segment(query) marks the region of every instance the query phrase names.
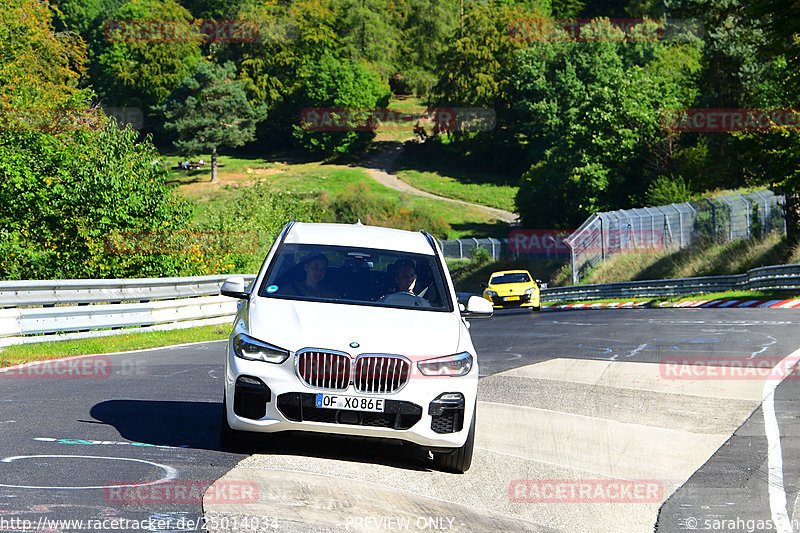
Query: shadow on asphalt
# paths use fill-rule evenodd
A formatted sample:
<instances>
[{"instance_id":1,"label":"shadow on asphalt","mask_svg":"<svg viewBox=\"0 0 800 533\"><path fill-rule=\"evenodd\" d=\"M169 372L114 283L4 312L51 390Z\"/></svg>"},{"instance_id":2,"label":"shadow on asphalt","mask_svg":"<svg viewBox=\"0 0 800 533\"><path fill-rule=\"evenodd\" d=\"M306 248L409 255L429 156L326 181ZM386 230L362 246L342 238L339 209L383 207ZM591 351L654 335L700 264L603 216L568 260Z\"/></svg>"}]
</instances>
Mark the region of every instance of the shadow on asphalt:
<instances>
[{"instance_id":1,"label":"shadow on asphalt","mask_svg":"<svg viewBox=\"0 0 800 533\"><path fill-rule=\"evenodd\" d=\"M427 452L414 445L399 441L296 432L286 432L275 434L249 434L243 441L242 445L235 450L223 449L219 443L219 426L222 414L222 403L209 402L132 400L110 400L96 404L90 411L91 416L97 420L115 427L123 438L136 442L157 445L223 451L246 454L285 455L312 457L370 464L380 464L409 470L424 471L431 470L433 466Z\"/></svg>"}]
</instances>

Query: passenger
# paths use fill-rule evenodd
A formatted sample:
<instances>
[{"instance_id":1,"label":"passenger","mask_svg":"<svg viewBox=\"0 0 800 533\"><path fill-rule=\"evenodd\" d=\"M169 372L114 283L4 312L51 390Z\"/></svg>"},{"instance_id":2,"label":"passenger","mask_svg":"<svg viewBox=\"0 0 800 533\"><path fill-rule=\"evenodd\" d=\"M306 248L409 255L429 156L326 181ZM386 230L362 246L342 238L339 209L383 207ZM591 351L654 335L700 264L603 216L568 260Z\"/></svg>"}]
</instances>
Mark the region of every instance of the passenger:
<instances>
[{"instance_id":1,"label":"passenger","mask_svg":"<svg viewBox=\"0 0 800 533\"><path fill-rule=\"evenodd\" d=\"M318 254L304 261L305 280L301 281L294 281L289 284L290 291L299 296L326 298L337 298L336 292L327 287L324 282L327 273L328 259L322 254Z\"/></svg>"}]
</instances>

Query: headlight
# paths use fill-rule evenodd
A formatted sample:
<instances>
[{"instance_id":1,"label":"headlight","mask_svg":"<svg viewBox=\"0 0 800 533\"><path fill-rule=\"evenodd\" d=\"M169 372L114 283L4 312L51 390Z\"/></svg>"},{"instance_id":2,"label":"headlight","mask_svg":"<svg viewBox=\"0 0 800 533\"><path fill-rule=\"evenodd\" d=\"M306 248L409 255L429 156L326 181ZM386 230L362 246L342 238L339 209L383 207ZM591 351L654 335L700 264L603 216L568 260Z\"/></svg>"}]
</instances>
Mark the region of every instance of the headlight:
<instances>
[{"instance_id":1,"label":"headlight","mask_svg":"<svg viewBox=\"0 0 800 533\"><path fill-rule=\"evenodd\" d=\"M534 286L533 288L527 289L524 294L526 295L530 295L536 292L536 288Z\"/></svg>"},{"instance_id":2,"label":"headlight","mask_svg":"<svg viewBox=\"0 0 800 533\"><path fill-rule=\"evenodd\" d=\"M417 365L421 373L428 376L462 376L468 373L472 366L472 355L467 352L436 358L418 362Z\"/></svg>"},{"instance_id":3,"label":"headlight","mask_svg":"<svg viewBox=\"0 0 800 533\"><path fill-rule=\"evenodd\" d=\"M495 291L487 290L485 292L489 297L493 298L498 296L496 292Z\"/></svg>"},{"instance_id":4,"label":"headlight","mask_svg":"<svg viewBox=\"0 0 800 533\"><path fill-rule=\"evenodd\" d=\"M235 336L233 342L233 351L236 356L244 359L261 361L273 363L282 363L290 356L288 351L271 345L251 337L245 334L241 333Z\"/></svg>"}]
</instances>

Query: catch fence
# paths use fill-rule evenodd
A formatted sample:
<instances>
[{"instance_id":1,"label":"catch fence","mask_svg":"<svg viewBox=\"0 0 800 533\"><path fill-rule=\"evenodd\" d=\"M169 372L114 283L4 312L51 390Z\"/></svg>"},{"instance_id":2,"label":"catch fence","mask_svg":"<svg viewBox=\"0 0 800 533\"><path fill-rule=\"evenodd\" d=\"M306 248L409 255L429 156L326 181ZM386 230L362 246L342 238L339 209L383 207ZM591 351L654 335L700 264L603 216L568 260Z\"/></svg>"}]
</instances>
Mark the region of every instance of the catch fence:
<instances>
[{"instance_id":1,"label":"catch fence","mask_svg":"<svg viewBox=\"0 0 800 533\"><path fill-rule=\"evenodd\" d=\"M726 242L764 236L771 231L786 231L783 207L784 198L769 191L757 191L750 193L724 196L693 202L597 213L592 215L574 232L565 240L571 250L570 255L573 283L577 284L587 271L603 262L608 256L624 252L654 250L676 250L684 248L699 239L707 239L716 242Z\"/></svg>"}]
</instances>

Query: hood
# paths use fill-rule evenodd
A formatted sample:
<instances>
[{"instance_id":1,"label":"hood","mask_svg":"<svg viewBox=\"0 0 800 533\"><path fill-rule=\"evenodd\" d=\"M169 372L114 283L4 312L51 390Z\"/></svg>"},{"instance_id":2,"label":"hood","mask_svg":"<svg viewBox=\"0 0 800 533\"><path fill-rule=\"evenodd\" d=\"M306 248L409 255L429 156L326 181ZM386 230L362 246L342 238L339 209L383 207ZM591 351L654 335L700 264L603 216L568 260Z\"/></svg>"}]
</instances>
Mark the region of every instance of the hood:
<instances>
[{"instance_id":1,"label":"hood","mask_svg":"<svg viewBox=\"0 0 800 533\"><path fill-rule=\"evenodd\" d=\"M457 353L462 325L460 315L452 313L330 303L308 302L256 297L250 302L249 331L252 336L293 352L303 348L333 349L355 355L363 353L382 353L415 356L441 356ZM351 342L358 342L359 348L350 347Z\"/></svg>"}]
</instances>

